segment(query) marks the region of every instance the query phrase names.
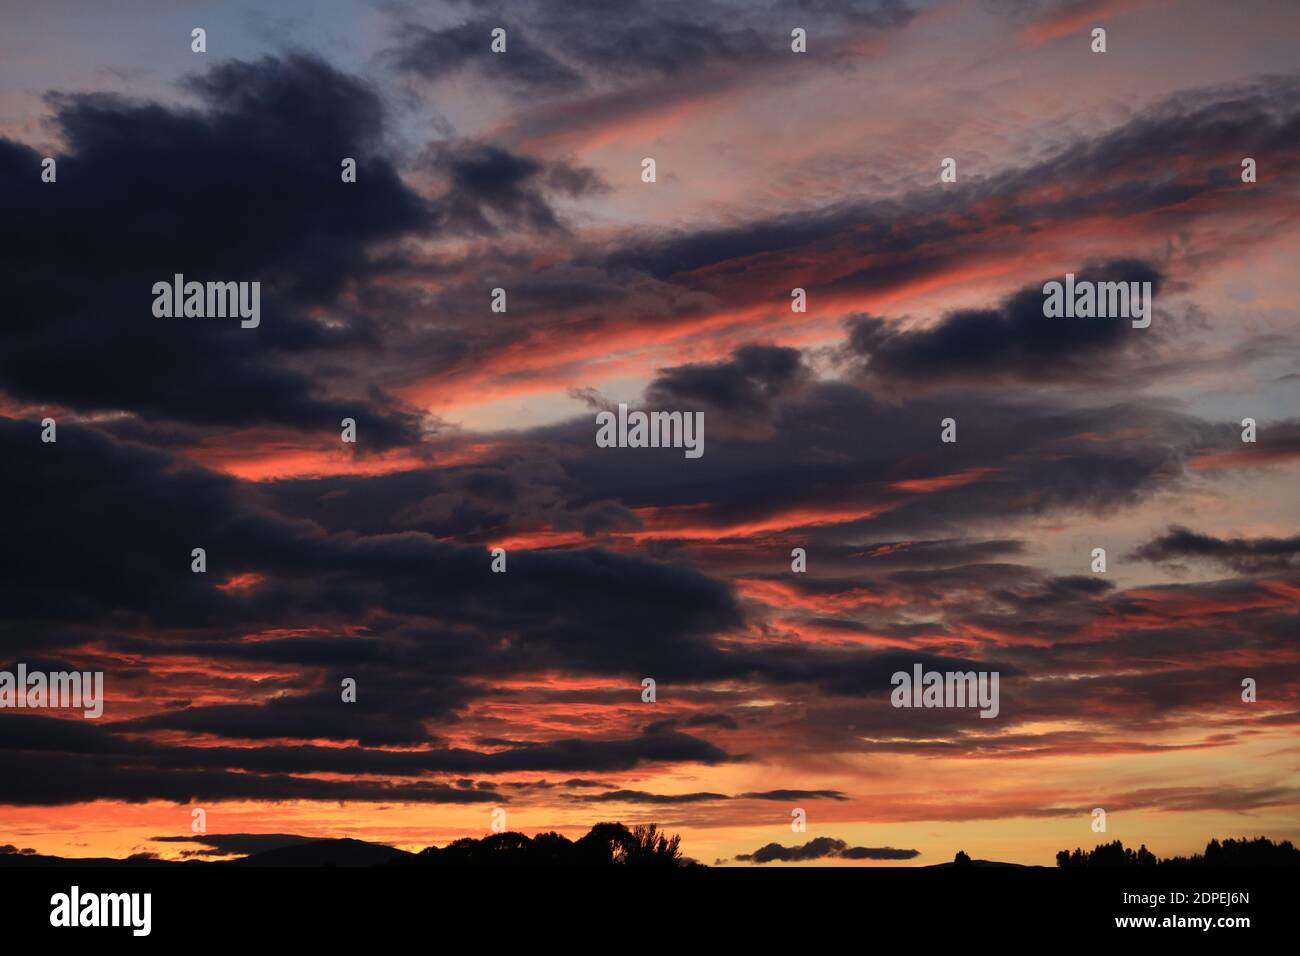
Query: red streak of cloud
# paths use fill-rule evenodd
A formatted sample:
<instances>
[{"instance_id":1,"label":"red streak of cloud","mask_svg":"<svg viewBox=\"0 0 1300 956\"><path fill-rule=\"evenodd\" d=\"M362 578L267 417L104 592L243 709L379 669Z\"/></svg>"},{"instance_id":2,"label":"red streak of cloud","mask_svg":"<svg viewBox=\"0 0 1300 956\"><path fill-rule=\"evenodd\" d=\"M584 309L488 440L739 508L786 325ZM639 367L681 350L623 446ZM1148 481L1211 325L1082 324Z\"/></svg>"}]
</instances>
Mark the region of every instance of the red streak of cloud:
<instances>
[{"instance_id":1,"label":"red streak of cloud","mask_svg":"<svg viewBox=\"0 0 1300 956\"><path fill-rule=\"evenodd\" d=\"M925 493L949 489L979 482L992 475L1004 472L1003 468L989 467L979 467L952 474L928 478L903 480L891 483L889 487L898 490L916 493Z\"/></svg>"},{"instance_id":2,"label":"red streak of cloud","mask_svg":"<svg viewBox=\"0 0 1300 956\"><path fill-rule=\"evenodd\" d=\"M1256 467L1287 462L1300 459L1300 443L1294 447L1285 446L1276 448L1245 448L1239 451L1211 453L1196 456L1189 461L1190 467L1196 470L1210 470L1224 468Z\"/></svg>"},{"instance_id":3,"label":"red streak of cloud","mask_svg":"<svg viewBox=\"0 0 1300 956\"><path fill-rule=\"evenodd\" d=\"M829 594L810 594L785 581L748 578L740 578L735 582L741 595L775 607L787 609L794 608L824 613L841 613L865 606L897 606L909 604L908 598L896 595L884 595L865 588L853 588L847 591Z\"/></svg>"},{"instance_id":4,"label":"red streak of cloud","mask_svg":"<svg viewBox=\"0 0 1300 956\"><path fill-rule=\"evenodd\" d=\"M218 589L229 592L247 590L251 589L266 580L264 575L254 572L246 572L229 576L225 581L217 585Z\"/></svg>"},{"instance_id":5,"label":"red streak of cloud","mask_svg":"<svg viewBox=\"0 0 1300 956\"><path fill-rule=\"evenodd\" d=\"M1076 33L1083 33L1094 27L1107 25L1099 21L1105 18L1113 18L1136 13L1155 4L1150 0L1085 0L1071 4L1037 19L1021 31L1020 38L1025 45L1035 46Z\"/></svg>"}]
</instances>

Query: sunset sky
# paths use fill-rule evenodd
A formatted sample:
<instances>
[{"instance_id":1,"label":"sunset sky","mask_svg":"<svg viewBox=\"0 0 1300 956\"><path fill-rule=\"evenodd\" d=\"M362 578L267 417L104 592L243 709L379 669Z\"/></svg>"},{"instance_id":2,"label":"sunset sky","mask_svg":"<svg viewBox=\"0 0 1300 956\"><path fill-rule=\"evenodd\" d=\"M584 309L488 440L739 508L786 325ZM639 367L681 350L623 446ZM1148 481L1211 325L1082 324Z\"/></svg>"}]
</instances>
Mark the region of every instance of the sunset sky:
<instances>
[{"instance_id":1,"label":"sunset sky","mask_svg":"<svg viewBox=\"0 0 1300 956\"><path fill-rule=\"evenodd\" d=\"M488 833L498 807L512 830L580 835L599 820L660 823L705 864L821 838L916 853L819 858L826 865L927 865L971 857L1051 865L1056 850L1116 839L1174 856L1230 835L1300 840L1300 304L1300 7L1288 0L577 0L219 3L0 2L0 202L5 240L0 348L0 669L103 671L104 717L67 710L0 710L0 843L48 854L219 858L294 837L355 837L412 849ZM1001 711L892 708L890 674L913 667L1000 672ZM597 447L595 415L618 405L705 413L705 451ZM1153 283L1153 321L1043 317L1042 286L1065 276ZM261 320L154 317L152 286L179 273L198 281L261 281ZM342 158L357 159L357 182L341 182ZM493 28L507 30L507 52L489 51ZM207 53L191 52L192 28L206 29ZM792 29L807 30L807 53L791 52Z\"/></svg>"}]
</instances>

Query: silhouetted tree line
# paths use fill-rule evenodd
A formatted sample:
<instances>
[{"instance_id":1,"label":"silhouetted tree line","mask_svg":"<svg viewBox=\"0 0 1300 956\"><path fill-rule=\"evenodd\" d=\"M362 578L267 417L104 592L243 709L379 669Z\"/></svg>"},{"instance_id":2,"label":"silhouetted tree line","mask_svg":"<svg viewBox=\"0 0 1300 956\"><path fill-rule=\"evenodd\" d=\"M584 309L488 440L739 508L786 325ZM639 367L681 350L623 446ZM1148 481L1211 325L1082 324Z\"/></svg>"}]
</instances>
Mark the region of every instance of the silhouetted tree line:
<instances>
[{"instance_id":1,"label":"silhouetted tree line","mask_svg":"<svg viewBox=\"0 0 1300 956\"><path fill-rule=\"evenodd\" d=\"M489 867L523 868L532 867L603 867L614 866L671 868L701 865L681 856L679 834L669 837L654 824L627 827L619 823L598 823L584 836L575 841L554 832L541 833L531 838L522 833L506 832L479 838L462 838L442 847L430 846L414 856L394 861L389 865L444 868Z\"/></svg>"},{"instance_id":2,"label":"silhouetted tree line","mask_svg":"<svg viewBox=\"0 0 1300 956\"><path fill-rule=\"evenodd\" d=\"M1185 857L1158 858L1143 845L1138 849L1126 848L1119 839L1099 846L1089 852L1076 848L1073 852L1062 850L1055 855L1059 867L1076 866L1180 866L1195 865L1218 866L1300 866L1300 852L1288 841L1276 843L1262 836L1251 840L1211 840L1203 853Z\"/></svg>"}]
</instances>

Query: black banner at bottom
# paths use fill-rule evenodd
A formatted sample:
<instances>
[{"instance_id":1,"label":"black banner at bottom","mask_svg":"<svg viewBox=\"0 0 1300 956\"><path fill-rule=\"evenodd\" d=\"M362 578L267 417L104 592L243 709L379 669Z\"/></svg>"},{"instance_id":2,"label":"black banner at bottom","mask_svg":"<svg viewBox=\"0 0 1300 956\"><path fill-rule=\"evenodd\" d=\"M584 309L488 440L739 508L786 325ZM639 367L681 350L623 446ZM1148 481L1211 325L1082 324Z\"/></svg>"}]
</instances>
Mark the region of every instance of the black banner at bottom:
<instances>
[{"instance_id":1,"label":"black banner at bottom","mask_svg":"<svg viewBox=\"0 0 1300 956\"><path fill-rule=\"evenodd\" d=\"M841 929L870 935L902 933L929 941L1032 940L1048 929L1058 938L1084 934L1156 940L1197 936L1220 944L1257 933L1275 934L1294 925L1295 869L1204 868L780 868L657 870L445 870L402 868L246 869L200 866L163 868L0 868L0 916L8 943L32 937L116 940L129 946L163 943L330 942L382 933L424 934L460 930L469 938L536 945L540 937L613 933L648 938L669 933L674 943L686 936L731 943L805 937Z\"/></svg>"}]
</instances>

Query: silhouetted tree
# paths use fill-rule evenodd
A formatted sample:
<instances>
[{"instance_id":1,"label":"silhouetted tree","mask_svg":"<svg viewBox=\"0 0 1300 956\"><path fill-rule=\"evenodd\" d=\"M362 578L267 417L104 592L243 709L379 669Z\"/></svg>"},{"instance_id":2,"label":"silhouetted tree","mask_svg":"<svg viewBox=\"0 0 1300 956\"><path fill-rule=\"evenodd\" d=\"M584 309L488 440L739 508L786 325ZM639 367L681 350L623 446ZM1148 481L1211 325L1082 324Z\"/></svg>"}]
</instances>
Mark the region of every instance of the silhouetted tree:
<instances>
[{"instance_id":1,"label":"silhouetted tree","mask_svg":"<svg viewBox=\"0 0 1300 956\"><path fill-rule=\"evenodd\" d=\"M959 850L956 854L954 860L954 864L958 866L968 866L972 865L971 857L962 850Z\"/></svg>"},{"instance_id":2,"label":"silhouetted tree","mask_svg":"<svg viewBox=\"0 0 1300 956\"><path fill-rule=\"evenodd\" d=\"M606 867L610 866L663 867L697 865L681 856L679 835L669 837L654 824L640 825L630 829L620 823L598 823L585 835L575 842L555 832L540 833L531 839L525 834L512 832L489 835L480 839L461 838L441 848L431 845L413 857L397 859L390 865L447 868L484 867Z\"/></svg>"},{"instance_id":3,"label":"silhouetted tree","mask_svg":"<svg viewBox=\"0 0 1300 956\"><path fill-rule=\"evenodd\" d=\"M532 840L530 859L540 866L553 866L564 865L568 862L573 850L574 842L556 832L548 832L535 835Z\"/></svg>"},{"instance_id":4,"label":"silhouetted tree","mask_svg":"<svg viewBox=\"0 0 1300 956\"><path fill-rule=\"evenodd\" d=\"M1124 847L1120 840L1099 845L1091 851L1083 851L1077 847L1072 853L1063 849L1056 854L1057 866L1182 866L1195 865L1218 866L1300 866L1300 852L1288 841L1276 843L1262 836L1252 840L1240 839L1212 840L1207 844L1204 853L1191 856L1160 859L1143 845L1136 851Z\"/></svg>"},{"instance_id":5,"label":"silhouetted tree","mask_svg":"<svg viewBox=\"0 0 1300 956\"><path fill-rule=\"evenodd\" d=\"M630 832L631 839L626 844L622 862L627 866L652 867L675 867L681 865L680 836L676 835L670 838L658 830L657 825L652 823L647 825L637 825Z\"/></svg>"},{"instance_id":6,"label":"silhouetted tree","mask_svg":"<svg viewBox=\"0 0 1300 956\"><path fill-rule=\"evenodd\" d=\"M575 843L576 858L579 865L593 866L621 864L625 861L628 846L632 838L631 833L621 823L596 823L589 832Z\"/></svg>"}]
</instances>

